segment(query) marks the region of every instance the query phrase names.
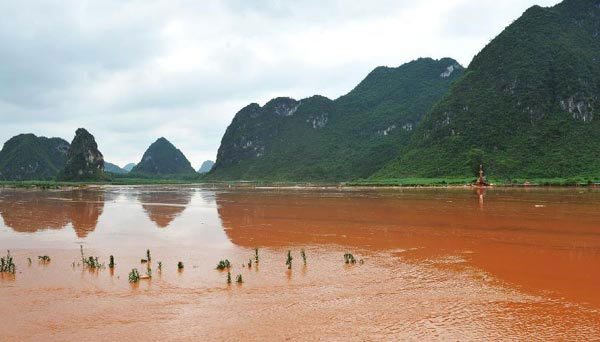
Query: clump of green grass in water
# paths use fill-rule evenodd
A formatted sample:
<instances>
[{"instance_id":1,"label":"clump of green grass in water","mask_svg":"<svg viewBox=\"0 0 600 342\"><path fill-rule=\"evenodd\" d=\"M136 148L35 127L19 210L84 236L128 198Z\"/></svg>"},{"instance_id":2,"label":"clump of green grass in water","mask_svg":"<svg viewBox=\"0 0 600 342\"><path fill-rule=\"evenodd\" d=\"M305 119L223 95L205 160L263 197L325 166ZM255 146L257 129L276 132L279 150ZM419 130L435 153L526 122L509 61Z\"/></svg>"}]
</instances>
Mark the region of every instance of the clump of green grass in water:
<instances>
[{"instance_id":1,"label":"clump of green grass in water","mask_svg":"<svg viewBox=\"0 0 600 342\"><path fill-rule=\"evenodd\" d=\"M218 270L230 269L231 268L231 264L229 260L227 259L223 260L220 260L216 267L217 271Z\"/></svg>"},{"instance_id":2,"label":"clump of green grass in water","mask_svg":"<svg viewBox=\"0 0 600 342\"><path fill-rule=\"evenodd\" d=\"M44 263L50 262L51 260L51 259L48 255L44 255L42 256L38 256L38 259Z\"/></svg>"},{"instance_id":3,"label":"clump of green grass in water","mask_svg":"<svg viewBox=\"0 0 600 342\"><path fill-rule=\"evenodd\" d=\"M356 260L354 256L350 253L345 253L347 254L344 254L345 263L348 264L355 264L356 262Z\"/></svg>"},{"instance_id":4,"label":"clump of green grass in water","mask_svg":"<svg viewBox=\"0 0 600 342\"><path fill-rule=\"evenodd\" d=\"M132 283L136 283L139 281L140 277L138 270L135 267L129 274L129 282Z\"/></svg>"},{"instance_id":5,"label":"clump of green grass in water","mask_svg":"<svg viewBox=\"0 0 600 342\"><path fill-rule=\"evenodd\" d=\"M82 261L82 265L86 266L93 269L104 267L104 264L103 264L98 261L98 257L94 257L90 256L86 258L83 251L83 247L84 246L80 245L80 250Z\"/></svg>"},{"instance_id":6,"label":"clump of green grass in water","mask_svg":"<svg viewBox=\"0 0 600 342\"><path fill-rule=\"evenodd\" d=\"M255 248L255 263L258 264L259 262L258 248Z\"/></svg>"},{"instance_id":7,"label":"clump of green grass in water","mask_svg":"<svg viewBox=\"0 0 600 342\"><path fill-rule=\"evenodd\" d=\"M292 267L292 261L293 259L291 255L291 251L289 249L288 252L287 257L286 264L288 267L288 269L291 269Z\"/></svg>"},{"instance_id":8,"label":"clump of green grass in water","mask_svg":"<svg viewBox=\"0 0 600 342\"><path fill-rule=\"evenodd\" d=\"M178 268L178 270L182 270L184 269L184 265L182 261L179 261L177 266Z\"/></svg>"},{"instance_id":9,"label":"clump of green grass in water","mask_svg":"<svg viewBox=\"0 0 600 342\"><path fill-rule=\"evenodd\" d=\"M303 261L304 265L308 264L307 263L307 261L306 254L304 249L301 249L301 254Z\"/></svg>"},{"instance_id":10,"label":"clump of green grass in water","mask_svg":"<svg viewBox=\"0 0 600 342\"><path fill-rule=\"evenodd\" d=\"M231 282L231 274L229 270L227 273L227 284L231 284L232 280Z\"/></svg>"},{"instance_id":11,"label":"clump of green grass in water","mask_svg":"<svg viewBox=\"0 0 600 342\"><path fill-rule=\"evenodd\" d=\"M115 266L114 258L113 255L110 255L109 260L109 268L114 268Z\"/></svg>"},{"instance_id":12,"label":"clump of green grass in water","mask_svg":"<svg viewBox=\"0 0 600 342\"><path fill-rule=\"evenodd\" d=\"M238 274L236 280L237 283L239 284L243 283L242 275L240 274Z\"/></svg>"},{"instance_id":13,"label":"clump of green grass in water","mask_svg":"<svg viewBox=\"0 0 600 342\"><path fill-rule=\"evenodd\" d=\"M9 250L7 250L7 256L5 257L0 258L0 272L5 273L13 273L13 275L16 271L16 267L13 261L13 259L11 255Z\"/></svg>"},{"instance_id":14,"label":"clump of green grass in water","mask_svg":"<svg viewBox=\"0 0 600 342\"><path fill-rule=\"evenodd\" d=\"M98 259L98 257L94 257L90 256L85 260L85 265L90 268L93 269L103 268L104 264L100 263Z\"/></svg>"}]
</instances>

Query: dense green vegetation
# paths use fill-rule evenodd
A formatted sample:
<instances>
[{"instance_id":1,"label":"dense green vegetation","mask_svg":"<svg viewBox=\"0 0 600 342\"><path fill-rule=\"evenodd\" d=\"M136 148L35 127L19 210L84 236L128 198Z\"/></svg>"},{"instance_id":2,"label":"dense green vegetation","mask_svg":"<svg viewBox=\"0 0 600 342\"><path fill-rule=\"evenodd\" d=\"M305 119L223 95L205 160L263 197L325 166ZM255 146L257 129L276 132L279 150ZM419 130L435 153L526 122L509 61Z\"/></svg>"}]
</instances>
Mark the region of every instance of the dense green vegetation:
<instances>
[{"instance_id":1,"label":"dense green vegetation","mask_svg":"<svg viewBox=\"0 0 600 342\"><path fill-rule=\"evenodd\" d=\"M583 0L567 0L552 8L532 7L498 36L476 56L463 76L451 88L447 95L438 103L417 128L408 145L400 147L400 156L374 175L372 180L409 177L473 176L480 163L484 164L488 174L501 178L553 178L564 179L578 175L584 181L600 177L600 44L600 7L597 1Z\"/></svg>"},{"instance_id":2,"label":"dense green vegetation","mask_svg":"<svg viewBox=\"0 0 600 342\"><path fill-rule=\"evenodd\" d=\"M141 161L131 170L131 174L136 174L157 176L172 175L196 175L195 171L188 160L182 152L173 145L166 139L161 137L151 144L144 154Z\"/></svg>"},{"instance_id":3,"label":"dense green vegetation","mask_svg":"<svg viewBox=\"0 0 600 342\"><path fill-rule=\"evenodd\" d=\"M46 180L53 179L65 165L67 160L67 152L69 148L69 143L63 139L55 138L38 137L33 134L20 134L6 141L0 153L0 180L16 180L20 181L31 180Z\"/></svg>"},{"instance_id":4,"label":"dense green vegetation","mask_svg":"<svg viewBox=\"0 0 600 342\"><path fill-rule=\"evenodd\" d=\"M434 60L426 58L408 63L397 68L377 67L350 93L333 101L321 96L315 96L298 101L288 98L273 99L262 107L252 103L238 112L223 137L215 165L207 178L214 180L238 180L242 179L280 181L337 181L369 176L397 155L398 147L407 140L412 129L437 100L441 98L453 81L462 74L462 68L453 59Z\"/></svg>"}]
</instances>

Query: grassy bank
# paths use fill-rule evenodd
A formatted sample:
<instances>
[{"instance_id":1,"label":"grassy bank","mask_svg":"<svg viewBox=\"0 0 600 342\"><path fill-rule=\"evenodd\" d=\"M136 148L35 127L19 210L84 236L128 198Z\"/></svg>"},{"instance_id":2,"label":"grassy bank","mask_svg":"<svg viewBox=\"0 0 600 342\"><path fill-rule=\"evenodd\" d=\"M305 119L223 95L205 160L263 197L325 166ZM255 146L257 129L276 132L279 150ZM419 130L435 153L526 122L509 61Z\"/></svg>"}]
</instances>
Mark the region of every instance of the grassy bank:
<instances>
[{"instance_id":1,"label":"grassy bank","mask_svg":"<svg viewBox=\"0 0 600 342\"><path fill-rule=\"evenodd\" d=\"M111 180L96 182L73 182L51 181L0 181L0 187L9 188L28 188L51 189L56 189L68 187L83 187L95 185L151 185L186 184L201 183L201 181L193 181L177 179L153 179L131 178L120 178Z\"/></svg>"},{"instance_id":2,"label":"grassy bank","mask_svg":"<svg viewBox=\"0 0 600 342\"><path fill-rule=\"evenodd\" d=\"M384 187L388 186L395 187L441 186L454 186L469 185L475 183L476 177L469 177L457 178L449 177L445 178L409 178L387 179L361 180L345 183L346 186L379 186ZM487 182L497 186L579 186L600 185L600 177L580 177L558 178L519 178L503 179L490 177Z\"/></svg>"},{"instance_id":3,"label":"grassy bank","mask_svg":"<svg viewBox=\"0 0 600 342\"><path fill-rule=\"evenodd\" d=\"M190 184L212 184L222 187L234 187L238 188L245 187L330 187L335 186L358 187L430 187L463 186L472 184L476 181L476 177L416 178L418 177L391 179L362 180L340 183L278 182L256 181L208 181L201 178L188 179L174 178L132 178L118 177L109 180L97 182L70 182L48 181L0 181L0 188L29 188L48 189L71 188L99 185L167 185ZM600 177L572 177L570 178L524 178L502 179L489 178L488 180L492 185L505 187L516 186L595 186L600 185Z\"/></svg>"}]
</instances>

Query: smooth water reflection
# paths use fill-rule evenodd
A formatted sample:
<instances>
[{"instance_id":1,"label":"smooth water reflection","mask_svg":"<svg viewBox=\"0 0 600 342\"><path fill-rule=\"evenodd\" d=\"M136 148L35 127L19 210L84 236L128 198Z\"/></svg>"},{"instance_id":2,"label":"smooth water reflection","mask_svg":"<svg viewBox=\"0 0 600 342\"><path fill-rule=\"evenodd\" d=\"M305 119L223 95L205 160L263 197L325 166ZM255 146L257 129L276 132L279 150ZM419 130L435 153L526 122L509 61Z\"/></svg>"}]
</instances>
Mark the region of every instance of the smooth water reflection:
<instances>
[{"instance_id":1,"label":"smooth water reflection","mask_svg":"<svg viewBox=\"0 0 600 342\"><path fill-rule=\"evenodd\" d=\"M111 246L124 246L157 245L166 241L184 244L198 243L202 244L227 242L213 203L214 192L206 192L199 188L185 187L108 187L103 189L48 191L9 189L0 190L0 214L4 222L0 226L0 248L38 248L43 247L70 248L76 243L84 243L100 247Z\"/></svg>"}]
</instances>

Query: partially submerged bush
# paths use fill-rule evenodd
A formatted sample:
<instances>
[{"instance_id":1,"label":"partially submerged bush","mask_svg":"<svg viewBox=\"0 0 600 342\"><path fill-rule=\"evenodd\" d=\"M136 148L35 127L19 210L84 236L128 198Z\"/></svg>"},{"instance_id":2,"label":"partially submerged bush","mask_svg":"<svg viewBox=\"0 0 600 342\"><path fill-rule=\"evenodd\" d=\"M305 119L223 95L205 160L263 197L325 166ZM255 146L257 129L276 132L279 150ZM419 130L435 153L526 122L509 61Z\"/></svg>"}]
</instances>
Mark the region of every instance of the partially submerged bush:
<instances>
[{"instance_id":1,"label":"partially submerged bush","mask_svg":"<svg viewBox=\"0 0 600 342\"><path fill-rule=\"evenodd\" d=\"M240 284L243 283L242 275L240 274L239 274L236 279L236 282Z\"/></svg>"},{"instance_id":2,"label":"partially submerged bush","mask_svg":"<svg viewBox=\"0 0 600 342\"><path fill-rule=\"evenodd\" d=\"M303 261L304 265L308 264L307 263L306 260L307 262L306 254L304 249L301 249L301 254Z\"/></svg>"},{"instance_id":3,"label":"partially submerged bush","mask_svg":"<svg viewBox=\"0 0 600 342\"><path fill-rule=\"evenodd\" d=\"M129 274L129 282L131 283L135 283L139 281L140 277L138 270L135 267Z\"/></svg>"},{"instance_id":4,"label":"partially submerged bush","mask_svg":"<svg viewBox=\"0 0 600 342\"><path fill-rule=\"evenodd\" d=\"M288 267L288 269L291 269L292 267L292 261L293 259L291 255L291 251L289 249L288 252L287 257L286 264Z\"/></svg>"},{"instance_id":5,"label":"partially submerged bush","mask_svg":"<svg viewBox=\"0 0 600 342\"><path fill-rule=\"evenodd\" d=\"M43 262L46 263L51 261L51 259L48 255L44 255L42 256L38 256L38 259Z\"/></svg>"},{"instance_id":6,"label":"partially submerged bush","mask_svg":"<svg viewBox=\"0 0 600 342\"><path fill-rule=\"evenodd\" d=\"M248 266L248 268L251 268L252 266L252 259L249 259Z\"/></svg>"},{"instance_id":7,"label":"partially submerged bush","mask_svg":"<svg viewBox=\"0 0 600 342\"><path fill-rule=\"evenodd\" d=\"M0 258L0 272L5 273L12 273L14 274L16 270L16 267L13 261L13 259L11 255L9 249L7 252L7 256L5 257Z\"/></svg>"},{"instance_id":8,"label":"partially submerged bush","mask_svg":"<svg viewBox=\"0 0 600 342\"><path fill-rule=\"evenodd\" d=\"M179 261L177 266L179 270L182 270L184 267L184 265L182 261Z\"/></svg>"},{"instance_id":9,"label":"partially submerged bush","mask_svg":"<svg viewBox=\"0 0 600 342\"><path fill-rule=\"evenodd\" d=\"M82 257L82 264L87 267L95 269L99 268L104 267L104 264L103 264L98 261L98 257L94 257L90 256L86 258L83 251L83 247L84 246L80 245L81 259Z\"/></svg>"},{"instance_id":10,"label":"partially submerged bush","mask_svg":"<svg viewBox=\"0 0 600 342\"><path fill-rule=\"evenodd\" d=\"M148 248L146 255L147 253L147 260L148 262L151 261L151 254L149 249Z\"/></svg>"},{"instance_id":11,"label":"partially submerged bush","mask_svg":"<svg viewBox=\"0 0 600 342\"><path fill-rule=\"evenodd\" d=\"M356 262L356 260L354 256L350 253L345 253L347 254L344 254L345 263L348 264L355 264Z\"/></svg>"},{"instance_id":12,"label":"partially submerged bush","mask_svg":"<svg viewBox=\"0 0 600 342\"><path fill-rule=\"evenodd\" d=\"M98 257L94 257L90 256L85 260L85 265L90 268L94 269L103 267L105 265L98 261Z\"/></svg>"},{"instance_id":13,"label":"partially submerged bush","mask_svg":"<svg viewBox=\"0 0 600 342\"><path fill-rule=\"evenodd\" d=\"M223 260L220 260L216 267L217 271L218 270L230 269L231 268L231 264L229 260L227 259Z\"/></svg>"},{"instance_id":14,"label":"partially submerged bush","mask_svg":"<svg viewBox=\"0 0 600 342\"><path fill-rule=\"evenodd\" d=\"M109 268L114 268L115 264L114 262L114 258L113 255L110 255L109 260Z\"/></svg>"},{"instance_id":15,"label":"partially submerged bush","mask_svg":"<svg viewBox=\"0 0 600 342\"><path fill-rule=\"evenodd\" d=\"M255 248L255 263L257 263L258 265L259 261L258 248Z\"/></svg>"},{"instance_id":16,"label":"partially submerged bush","mask_svg":"<svg viewBox=\"0 0 600 342\"><path fill-rule=\"evenodd\" d=\"M231 284L231 274L229 270L227 273L227 283L230 284Z\"/></svg>"}]
</instances>

